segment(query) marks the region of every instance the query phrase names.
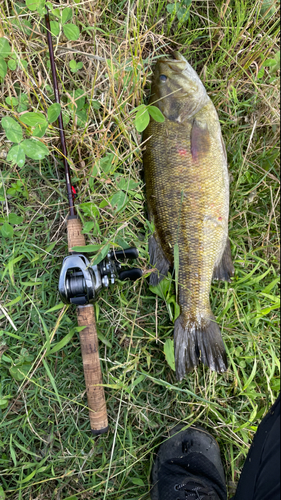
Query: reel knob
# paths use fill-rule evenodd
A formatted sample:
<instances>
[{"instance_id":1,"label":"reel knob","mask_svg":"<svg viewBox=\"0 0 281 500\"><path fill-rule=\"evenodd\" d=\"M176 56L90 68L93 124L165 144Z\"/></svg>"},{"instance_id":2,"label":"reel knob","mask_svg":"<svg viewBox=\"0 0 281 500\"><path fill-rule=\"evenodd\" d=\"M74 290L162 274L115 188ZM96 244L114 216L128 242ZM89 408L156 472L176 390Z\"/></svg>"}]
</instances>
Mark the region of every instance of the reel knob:
<instances>
[{"instance_id":1,"label":"reel knob","mask_svg":"<svg viewBox=\"0 0 281 500\"><path fill-rule=\"evenodd\" d=\"M142 275L142 270L138 268L134 268L126 270L120 272L118 276L119 280L124 281L127 279L132 280L130 281L135 281L141 277Z\"/></svg>"},{"instance_id":2,"label":"reel knob","mask_svg":"<svg viewBox=\"0 0 281 500\"><path fill-rule=\"evenodd\" d=\"M119 250L116 251L116 250L111 251L108 256L111 260L123 261L127 259L137 259L139 254L137 248L133 247L130 247L130 248Z\"/></svg>"}]
</instances>

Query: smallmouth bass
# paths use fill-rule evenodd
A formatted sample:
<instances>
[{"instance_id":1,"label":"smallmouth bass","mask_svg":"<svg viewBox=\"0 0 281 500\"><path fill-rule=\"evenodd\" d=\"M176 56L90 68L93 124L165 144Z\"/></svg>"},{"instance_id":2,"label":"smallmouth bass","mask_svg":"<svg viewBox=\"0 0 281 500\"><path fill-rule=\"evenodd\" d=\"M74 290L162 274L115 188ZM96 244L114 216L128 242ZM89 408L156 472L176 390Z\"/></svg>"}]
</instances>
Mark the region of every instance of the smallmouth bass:
<instances>
[{"instance_id":1,"label":"smallmouth bass","mask_svg":"<svg viewBox=\"0 0 281 500\"><path fill-rule=\"evenodd\" d=\"M174 336L176 373L178 380L182 380L185 374L193 369L201 362L218 372L224 372L227 368L227 358L220 330L211 309L209 297L212 279L229 280L234 273L228 236L229 194L229 179L226 153L217 113L198 75L182 55L177 52L172 57L167 56L158 60L154 70L150 103L159 108L165 117L165 121L161 123L151 120L143 135L145 146L143 158L148 214L150 220L154 222L155 232L149 239L150 264L158 271L150 274L150 284L154 286L160 282L174 262L175 245L178 245L179 261L178 284L178 299L181 312L174 325Z\"/></svg>"}]
</instances>

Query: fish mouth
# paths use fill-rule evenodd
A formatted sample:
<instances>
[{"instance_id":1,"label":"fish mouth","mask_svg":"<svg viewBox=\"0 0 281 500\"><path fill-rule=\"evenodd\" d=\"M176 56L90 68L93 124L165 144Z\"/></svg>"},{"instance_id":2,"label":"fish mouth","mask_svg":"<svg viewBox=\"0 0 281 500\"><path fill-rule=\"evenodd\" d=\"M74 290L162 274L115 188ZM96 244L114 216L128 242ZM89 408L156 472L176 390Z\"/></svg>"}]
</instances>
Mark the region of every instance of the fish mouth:
<instances>
[{"instance_id":1,"label":"fish mouth","mask_svg":"<svg viewBox=\"0 0 281 500\"><path fill-rule=\"evenodd\" d=\"M164 57L160 59L159 58L159 63L166 65L173 71L179 73L183 71L186 67L187 66L187 62L185 58L178 51L174 51L170 56Z\"/></svg>"}]
</instances>

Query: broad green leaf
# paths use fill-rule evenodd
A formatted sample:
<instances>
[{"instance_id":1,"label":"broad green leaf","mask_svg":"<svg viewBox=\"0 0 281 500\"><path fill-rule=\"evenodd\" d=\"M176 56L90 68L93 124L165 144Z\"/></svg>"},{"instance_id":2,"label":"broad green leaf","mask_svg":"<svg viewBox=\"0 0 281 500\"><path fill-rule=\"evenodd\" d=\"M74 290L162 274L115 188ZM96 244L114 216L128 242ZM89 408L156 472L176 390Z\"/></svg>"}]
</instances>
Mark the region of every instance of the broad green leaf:
<instances>
[{"instance_id":1,"label":"broad green leaf","mask_svg":"<svg viewBox=\"0 0 281 500\"><path fill-rule=\"evenodd\" d=\"M23 69L26 69L28 65L28 62L24 59L20 59L20 63Z\"/></svg>"},{"instance_id":2,"label":"broad green leaf","mask_svg":"<svg viewBox=\"0 0 281 500\"><path fill-rule=\"evenodd\" d=\"M85 202L87 203L83 203L79 204L79 208L83 211L84 214L90 217L95 217L93 218L99 217L99 211L95 203L89 202Z\"/></svg>"},{"instance_id":3,"label":"broad green leaf","mask_svg":"<svg viewBox=\"0 0 281 500\"><path fill-rule=\"evenodd\" d=\"M40 138L42 138L44 135L48 126L47 121L44 125L40 124L37 125L32 132L32 136Z\"/></svg>"},{"instance_id":4,"label":"broad green leaf","mask_svg":"<svg viewBox=\"0 0 281 500\"><path fill-rule=\"evenodd\" d=\"M84 234L88 234L93 228L94 227L96 222L94 221L96 220L91 220L93 221L89 221L84 224L82 233Z\"/></svg>"},{"instance_id":5,"label":"broad green leaf","mask_svg":"<svg viewBox=\"0 0 281 500\"><path fill-rule=\"evenodd\" d=\"M167 339L164 345L164 352L166 359L166 360L173 371L175 371L175 365L174 346L174 341L170 339Z\"/></svg>"},{"instance_id":6,"label":"broad green leaf","mask_svg":"<svg viewBox=\"0 0 281 500\"><path fill-rule=\"evenodd\" d=\"M84 253L97 253L102 247L102 245L89 244L91 245L81 246L77 246L73 247L73 249L75 252Z\"/></svg>"},{"instance_id":7,"label":"broad green leaf","mask_svg":"<svg viewBox=\"0 0 281 500\"><path fill-rule=\"evenodd\" d=\"M150 118L149 117L149 113L147 109L147 108L143 109L140 109L137 113L135 117L135 122L134 120L135 126L138 132L141 132L145 130L149 123Z\"/></svg>"},{"instance_id":8,"label":"broad green leaf","mask_svg":"<svg viewBox=\"0 0 281 500\"><path fill-rule=\"evenodd\" d=\"M78 62L78 64L75 60L71 60L69 63L70 68L73 73L75 73L81 69L82 69L83 65L83 63L82 62Z\"/></svg>"},{"instance_id":9,"label":"broad green leaf","mask_svg":"<svg viewBox=\"0 0 281 500\"><path fill-rule=\"evenodd\" d=\"M7 73L7 65L6 63L2 57L0 57L0 76L3 80L4 79Z\"/></svg>"},{"instance_id":10,"label":"broad green leaf","mask_svg":"<svg viewBox=\"0 0 281 500\"><path fill-rule=\"evenodd\" d=\"M76 106L77 111L82 110L83 107L85 103L86 98L84 94L86 93L81 89L79 88L75 90L74 94L74 98Z\"/></svg>"},{"instance_id":11,"label":"broad green leaf","mask_svg":"<svg viewBox=\"0 0 281 500\"><path fill-rule=\"evenodd\" d=\"M60 9L56 8L54 9L52 9L52 14L58 18L61 18L61 13Z\"/></svg>"},{"instance_id":12,"label":"broad green leaf","mask_svg":"<svg viewBox=\"0 0 281 500\"><path fill-rule=\"evenodd\" d=\"M22 223L23 221L23 217L13 213L10 213L8 217L9 223L13 225L17 225Z\"/></svg>"},{"instance_id":13,"label":"broad green leaf","mask_svg":"<svg viewBox=\"0 0 281 500\"><path fill-rule=\"evenodd\" d=\"M131 179L129 180L122 177L120 181L117 184L118 188L123 190L126 191L135 190L139 185L139 183L134 181Z\"/></svg>"},{"instance_id":14,"label":"broad green leaf","mask_svg":"<svg viewBox=\"0 0 281 500\"><path fill-rule=\"evenodd\" d=\"M76 112L77 125L78 127L82 127L86 124L87 120L87 112L83 109Z\"/></svg>"},{"instance_id":15,"label":"broad green leaf","mask_svg":"<svg viewBox=\"0 0 281 500\"><path fill-rule=\"evenodd\" d=\"M26 156L27 156L32 159L36 160L40 160L45 158L45 156L49 155L49 151L47 147L42 143L39 141L34 140L30 139L25 139L22 143Z\"/></svg>"},{"instance_id":16,"label":"broad green leaf","mask_svg":"<svg viewBox=\"0 0 281 500\"><path fill-rule=\"evenodd\" d=\"M76 70L77 64L75 60L73 58L71 61L70 59L69 65L71 69L72 70Z\"/></svg>"},{"instance_id":17,"label":"broad green leaf","mask_svg":"<svg viewBox=\"0 0 281 500\"><path fill-rule=\"evenodd\" d=\"M114 194L110 201L112 206L116 209L115 210L116 213L120 211L125 204L127 200L127 196L125 192L121 190Z\"/></svg>"},{"instance_id":18,"label":"broad green leaf","mask_svg":"<svg viewBox=\"0 0 281 500\"><path fill-rule=\"evenodd\" d=\"M103 199L99 204L99 208L104 208L108 206L110 204L108 200L107 199Z\"/></svg>"},{"instance_id":19,"label":"broad green leaf","mask_svg":"<svg viewBox=\"0 0 281 500\"><path fill-rule=\"evenodd\" d=\"M147 105L143 104L140 104L140 105L133 109L130 113L134 113L139 111L144 110L147 108Z\"/></svg>"},{"instance_id":20,"label":"broad green leaf","mask_svg":"<svg viewBox=\"0 0 281 500\"><path fill-rule=\"evenodd\" d=\"M128 189L129 180L123 177L122 177L120 181L117 184L118 188L122 190L127 191Z\"/></svg>"},{"instance_id":21,"label":"broad green leaf","mask_svg":"<svg viewBox=\"0 0 281 500\"><path fill-rule=\"evenodd\" d=\"M51 34L54 36L59 36L60 30L60 24L56 21L50 21Z\"/></svg>"},{"instance_id":22,"label":"broad green leaf","mask_svg":"<svg viewBox=\"0 0 281 500\"><path fill-rule=\"evenodd\" d=\"M49 354L52 354L60 350L66 345L69 343L73 336L75 332L75 330L72 330L51 349L50 348Z\"/></svg>"},{"instance_id":23,"label":"broad green leaf","mask_svg":"<svg viewBox=\"0 0 281 500\"><path fill-rule=\"evenodd\" d=\"M18 104L18 99L14 97L7 97L5 100L5 102L9 105L13 106L17 106Z\"/></svg>"},{"instance_id":24,"label":"broad green leaf","mask_svg":"<svg viewBox=\"0 0 281 500\"><path fill-rule=\"evenodd\" d=\"M158 107L151 105L150 104L147 108L149 113L153 119L157 122L163 122L165 121L165 117L164 116Z\"/></svg>"},{"instance_id":25,"label":"broad green leaf","mask_svg":"<svg viewBox=\"0 0 281 500\"><path fill-rule=\"evenodd\" d=\"M173 295L168 299L167 304L168 305L173 304L174 306L174 313L175 314L171 315L171 320L174 322L180 314L180 307L176 300L176 296L174 295Z\"/></svg>"},{"instance_id":26,"label":"broad green leaf","mask_svg":"<svg viewBox=\"0 0 281 500\"><path fill-rule=\"evenodd\" d=\"M267 59L264 64L264 66L269 66L270 68L269 72L272 74L276 73L279 69L280 71L280 51L277 51L273 59Z\"/></svg>"},{"instance_id":27,"label":"broad green leaf","mask_svg":"<svg viewBox=\"0 0 281 500\"><path fill-rule=\"evenodd\" d=\"M29 102L28 97L26 94L21 94L19 97L19 104L17 109L18 113L20 113L27 110L29 106Z\"/></svg>"},{"instance_id":28,"label":"broad green leaf","mask_svg":"<svg viewBox=\"0 0 281 500\"><path fill-rule=\"evenodd\" d=\"M110 244L107 244L100 252L96 258L94 260L92 264L93 265L95 265L99 263L105 258L108 253L110 249Z\"/></svg>"},{"instance_id":29,"label":"broad green leaf","mask_svg":"<svg viewBox=\"0 0 281 500\"><path fill-rule=\"evenodd\" d=\"M10 45L7 39L3 37L1 37L0 40L0 53L3 58L7 57L10 55L11 49Z\"/></svg>"},{"instance_id":30,"label":"broad green leaf","mask_svg":"<svg viewBox=\"0 0 281 500\"><path fill-rule=\"evenodd\" d=\"M177 16L178 20L182 23L188 20L190 13L190 9L183 6L182 6L178 8L177 12Z\"/></svg>"},{"instance_id":31,"label":"broad green leaf","mask_svg":"<svg viewBox=\"0 0 281 500\"><path fill-rule=\"evenodd\" d=\"M6 408L7 408L7 407L9 403L8 399L2 398L0 400L0 409L2 410ZM1 500L1 486L0 488L0 500Z\"/></svg>"},{"instance_id":32,"label":"broad green leaf","mask_svg":"<svg viewBox=\"0 0 281 500\"><path fill-rule=\"evenodd\" d=\"M142 479L138 478L132 478L131 480L133 484L141 486L145 486L145 485Z\"/></svg>"},{"instance_id":33,"label":"broad green leaf","mask_svg":"<svg viewBox=\"0 0 281 500\"><path fill-rule=\"evenodd\" d=\"M25 124L33 127L39 125L45 126L47 123L45 116L42 113L38 112L28 112L20 116L21 121Z\"/></svg>"},{"instance_id":34,"label":"broad green leaf","mask_svg":"<svg viewBox=\"0 0 281 500\"><path fill-rule=\"evenodd\" d=\"M9 161L13 164L19 165L17 166L20 168L22 168L24 166L25 162L25 153L23 148L21 144L17 144L17 145L12 146L9 151L7 157L7 161Z\"/></svg>"},{"instance_id":35,"label":"broad green leaf","mask_svg":"<svg viewBox=\"0 0 281 500\"><path fill-rule=\"evenodd\" d=\"M277 61L275 59L271 58L270 58L266 60L264 64L264 66L266 66L271 67L276 65Z\"/></svg>"},{"instance_id":36,"label":"broad green leaf","mask_svg":"<svg viewBox=\"0 0 281 500\"><path fill-rule=\"evenodd\" d=\"M73 13L71 8L69 7L67 7L62 10L62 23L64 24L72 19Z\"/></svg>"},{"instance_id":37,"label":"broad green leaf","mask_svg":"<svg viewBox=\"0 0 281 500\"><path fill-rule=\"evenodd\" d=\"M13 142L18 143L22 140L23 136L22 128L21 127L19 123L14 119L8 116L2 118L1 122L2 126L4 129L8 140Z\"/></svg>"},{"instance_id":38,"label":"broad green leaf","mask_svg":"<svg viewBox=\"0 0 281 500\"><path fill-rule=\"evenodd\" d=\"M49 107L47 111L48 119L49 123L51 123L55 122L58 118L60 114L61 110L61 105L57 103L54 103Z\"/></svg>"},{"instance_id":39,"label":"broad green leaf","mask_svg":"<svg viewBox=\"0 0 281 500\"><path fill-rule=\"evenodd\" d=\"M77 41L80 35L80 33L79 29L76 25L72 24L67 24L63 26L63 31L66 37L70 40Z\"/></svg>"},{"instance_id":40,"label":"broad green leaf","mask_svg":"<svg viewBox=\"0 0 281 500\"><path fill-rule=\"evenodd\" d=\"M70 119L70 114L69 116L68 112L64 111L62 113L63 121L63 125L65 126L69 123Z\"/></svg>"},{"instance_id":41,"label":"broad green leaf","mask_svg":"<svg viewBox=\"0 0 281 500\"><path fill-rule=\"evenodd\" d=\"M110 173L113 171L114 163L114 158L115 158L113 153L109 153L104 157L99 160L99 164L101 169L104 173Z\"/></svg>"},{"instance_id":42,"label":"broad green leaf","mask_svg":"<svg viewBox=\"0 0 281 500\"><path fill-rule=\"evenodd\" d=\"M26 0L26 6L32 11L37 11L40 15L44 15L45 13L45 0Z\"/></svg>"},{"instance_id":43,"label":"broad green leaf","mask_svg":"<svg viewBox=\"0 0 281 500\"><path fill-rule=\"evenodd\" d=\"M10 373L15 380L19 381L23 380L30 370L31 366L31 364L29 363L20 363L13 366L9 369Z\"/></svg>"},{"instance_id":44,"label":"broad green leaf","mask_svg":"<svg viewBox=\"0 0 281 500\"><path fill-rule=\"evenodd\" d=\"M163 299L166 300L167 295L170 289L171 283L169 278L165 278L161 280L161 281L158 285L154 286L149 286L149 289L154 293L159 296Z\"/></svg>"},{"instance_id":45,"label":"broad green leaf","mask_svg":"<svg viewBox=\"0 0 281 500\"><path fill-rule=\"evenodd\" d=\"M34 35L31 22L26 19L24 19L21 17L17 19L13 18L11 21L12 25L16 28L22 32L24 32L27 36L31 37ZM23 11L21 10L20 14L23 14ZM15 6L15 3L12 4Z\"/></svg>"},{"instance_id":46,"label":"broad green leaf","mask_svg":"<svg viewBox=\"0 0 281 500\"><path fill-rule=\"evenodd\" d=\"M261 8L260 12L263 17L267 11L267 13L266 17L271 17L274 13L276 9L275 4L275 0L262 0L261 3Z\"/></svg>"},{"instance_id":47,"label":"broad green leaf","mask_svg":"<svg viewBox=\"0 0 281 500\"><path fill-rule=\"evenodd\" d=\"M6 496L5 492L0 484L0 500L5 500ZM76 499L78 500L78 498Z\"/></svg>"},{"instance_id":48,"label":"broad green leaf","mask_svg":"<svg viewBox=\"0 0 281 500\"><path fill-rule=\"evenodd\" d=\"M92 106L94 110L99 110L101 106L101 103L98 101L94 99L93 101L92 99Z\"/></svg>"},{"instance_id":49,"label":"broad green leaf","mask_svg":"<svg viewBox=\"0 0 281 500\"><path fill-rule=\"evenodd\" d=\"M168 3L167 8L166 6L168 12L172 14L176 14L177 10L178 9L180 5L181 4L177 3L171 4L173 3L169 4Z\"/></svg>"},{"instance_id":50,"label":"broad green leaf","mask_svg":"<svg viewBox=\"0 0 281 500\"><path fill-rule=\"evenodd\" d=\"M8 60L8 65L9 69L13 71L16 70L17 66L17 62L15 60L11 59Z\"/></svg>"},{"instance_id":51,"label":"broad green leaf","mask_svg":"<svg viewBox=\"0 0 281 500\"><path fill-rule=\"evenodd\" d=\"M270 386L273 391L276 391L279 395L280 389L280 377L277 377L273 378L270 382ZM1 496L0 499L1 500Z\"/></svg>"},{"instance_id":52,"label":"broad green leaf","mask_svg":"<svg viewBox=\"0 0 281 500\"><path fill-rule=\"evenodd\" d=\"M13 2L13 10L18 14L26 14L28 12L26 8L24 3L17 2Z\"/></svg>"}]
</instances>

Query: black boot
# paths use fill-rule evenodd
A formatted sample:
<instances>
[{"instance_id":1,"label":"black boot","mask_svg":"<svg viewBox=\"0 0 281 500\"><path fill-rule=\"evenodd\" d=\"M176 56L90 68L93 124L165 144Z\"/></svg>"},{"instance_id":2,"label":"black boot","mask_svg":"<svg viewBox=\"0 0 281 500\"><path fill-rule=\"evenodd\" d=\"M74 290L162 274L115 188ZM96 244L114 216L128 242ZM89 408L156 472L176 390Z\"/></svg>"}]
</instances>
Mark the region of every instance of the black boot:
<instances>
[{"instance_id":1,"label":"black boot","mask_svg":"<svg viewBox=\"0 0 281 500\"><path fill-rule=\"evenodd\" d=\"M151 500L226 500L227 496L224 473L218 443L208 432L203 429L198 429L190 428L182 430L183 426L181 424L171 431L171 437L162 444L159 449L152 470L152 483L153 487L151 493Z\"/></svg>"}]
</instances>

